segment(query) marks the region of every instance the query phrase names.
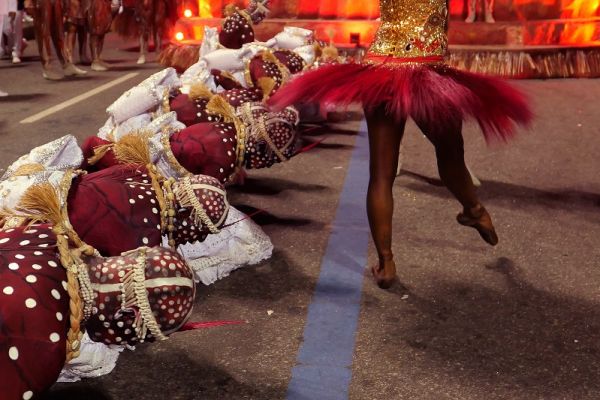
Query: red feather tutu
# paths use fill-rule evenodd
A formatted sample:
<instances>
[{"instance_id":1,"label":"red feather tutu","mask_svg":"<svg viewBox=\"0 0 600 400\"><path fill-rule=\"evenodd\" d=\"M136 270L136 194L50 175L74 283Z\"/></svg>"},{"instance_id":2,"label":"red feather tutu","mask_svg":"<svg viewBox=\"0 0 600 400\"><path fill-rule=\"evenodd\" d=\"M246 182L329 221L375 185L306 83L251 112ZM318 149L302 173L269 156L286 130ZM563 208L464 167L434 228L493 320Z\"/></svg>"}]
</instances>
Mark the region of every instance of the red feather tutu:
<instances>
[{"instance_id":1,"label":"red feather tutu","mask_svg":"<svg viewBox=\"0 0 600 400\"><path fill-rule=\"evenodd\" d=\"M502 80L461 71L444 65L384 63L371 65L351 64L337 64L325 66L298 76L278 91L270 100L270 104L277 108L300 102L314 102L326 105L332 104L343 106L359 102L367 111L385 103L389 115L399 120L411 117L421 126L451 124L458 119L474 118L480 126L487 141L496 138L506 140L513 136L515 123L526 125L532 120L532 113L523 94Z\"/></svg>"}]
</instances>

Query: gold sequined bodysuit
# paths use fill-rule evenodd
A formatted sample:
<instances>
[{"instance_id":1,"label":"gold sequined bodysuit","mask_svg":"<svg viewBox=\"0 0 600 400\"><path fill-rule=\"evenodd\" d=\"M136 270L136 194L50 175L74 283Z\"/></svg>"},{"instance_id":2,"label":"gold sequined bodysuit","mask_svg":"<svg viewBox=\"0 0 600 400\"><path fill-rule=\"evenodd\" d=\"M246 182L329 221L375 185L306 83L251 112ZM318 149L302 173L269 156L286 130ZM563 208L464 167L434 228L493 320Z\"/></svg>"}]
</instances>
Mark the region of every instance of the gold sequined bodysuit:
<instances>
[{"instance_id":1,"label":"gold sequined bodysuit","mask_svg":"<svg viewBox=\"0 0 600 400\"><path fill-rule=\"evenodd\" d=\"M402 59L418 59L431 60L442 59L446 54L448 46L447 33L447 20L448 12L446 0L380 0L381 24L369 51L369 57L392 57Z\"/></svg>"}]
</instances>

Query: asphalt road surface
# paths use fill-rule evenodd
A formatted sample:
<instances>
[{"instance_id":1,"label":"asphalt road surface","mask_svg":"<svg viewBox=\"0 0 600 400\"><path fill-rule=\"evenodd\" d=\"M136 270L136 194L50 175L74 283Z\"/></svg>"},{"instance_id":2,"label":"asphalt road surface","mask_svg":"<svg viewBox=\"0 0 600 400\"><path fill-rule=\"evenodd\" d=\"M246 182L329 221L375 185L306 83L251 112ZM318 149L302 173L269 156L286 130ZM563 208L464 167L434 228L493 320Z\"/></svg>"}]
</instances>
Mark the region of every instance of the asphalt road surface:
<instances>
[{"instance_id":1,"label":"asphalt road surface","mask_svg":"<svg viewBox=\"0 0 600 400\"><path fill-rule=\"evenodd\" d=\"M534 126L509 145L487 146L473 124L465 128L468 163L482 182L480 196L495 219L501 243L495 249L484 244L475 231L458 225L454 219L460 208L437 179L433 149L411 123L405 138L403 171L395 187L396 202L394 244L401 284L386 292L377 288L364 267L376 260L364 221L364 198L366 177L364 128L357 118L305 131L305 142L325 139L319 146L284 165L250 173L246 185L229 189L230 202L245 211L266 210L254 218L274 240L274 257L258 266L244 268L210 286L200 288L193 317L196 321L245 320L246 324L178 333L167 341L124 352L110 376L54 386L43 399L145 399L352 399L579 400L600 398L600 112L600 80L557 80L517 82L531 96L537 116ZM11 95L0 100L0 169L34 147L71 132L80 139L95 134L106 119L105 108L123 92L161 68L157 64L135 65L137 56L133 47L112 39L107 44L106 59L113 64L112 71L59 82L44 81L31 43L21 66L0 60L0 88Z\"/></svg>"}]
</instances>

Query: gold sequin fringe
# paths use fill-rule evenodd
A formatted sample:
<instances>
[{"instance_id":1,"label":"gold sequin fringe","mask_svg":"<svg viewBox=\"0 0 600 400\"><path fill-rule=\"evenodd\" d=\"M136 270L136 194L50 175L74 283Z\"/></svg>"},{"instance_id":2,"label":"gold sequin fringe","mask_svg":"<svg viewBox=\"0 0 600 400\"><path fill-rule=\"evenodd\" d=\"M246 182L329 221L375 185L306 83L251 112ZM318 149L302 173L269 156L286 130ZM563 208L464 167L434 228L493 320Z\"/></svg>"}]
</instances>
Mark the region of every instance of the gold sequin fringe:
<instances>
[{"instance_id":1,"label":"gold sequin fringe","mask_svg":"<svg viewBox=\"0 0 600 400\"><path fill-rule=\"evenodd\" d=\"M559 50L550 52L518 51L490 52L484 51L478 52L458 51L451 53L448 63L453 67L471 72L510 78L589 78L600 77L600 49L596 50Z\"/></svg>"}]
</instances>

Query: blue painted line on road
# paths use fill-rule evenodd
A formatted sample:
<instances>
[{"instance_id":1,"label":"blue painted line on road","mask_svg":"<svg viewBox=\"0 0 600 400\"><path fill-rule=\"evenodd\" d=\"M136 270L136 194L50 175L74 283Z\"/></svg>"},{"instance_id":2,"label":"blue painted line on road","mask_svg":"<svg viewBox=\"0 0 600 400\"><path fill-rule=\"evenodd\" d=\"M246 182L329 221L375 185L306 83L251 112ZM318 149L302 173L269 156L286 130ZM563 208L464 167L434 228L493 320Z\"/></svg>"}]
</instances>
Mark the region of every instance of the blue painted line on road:
<instances>
[{"instance_id":1,"label":"blue painted line on road","mask_svg":"<svg viewBox=\"0 0 600 400\"><path fill-rule=\"evenodd\" d=\"M368 182L368 167L369 157L366 124L363 120L356 141L326 251L322 261L320 274L310 306L304 331L304 339L297 357L297 365L293 368L287 394L287 400L338 400L347 399L352 375L351 371L360 306L363 279L368 250L369 232L365 206L365 195Z\"/></svg>"}]
</instances>

